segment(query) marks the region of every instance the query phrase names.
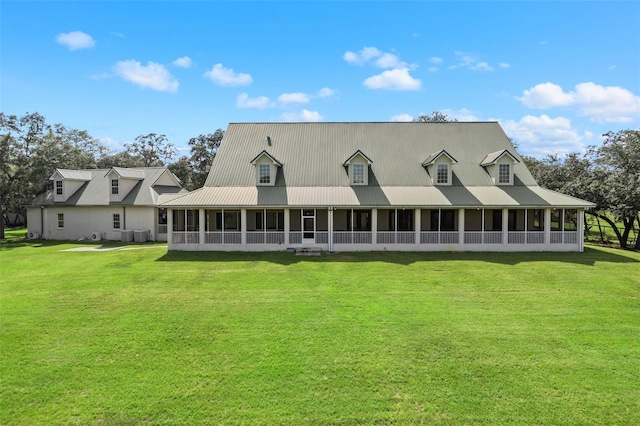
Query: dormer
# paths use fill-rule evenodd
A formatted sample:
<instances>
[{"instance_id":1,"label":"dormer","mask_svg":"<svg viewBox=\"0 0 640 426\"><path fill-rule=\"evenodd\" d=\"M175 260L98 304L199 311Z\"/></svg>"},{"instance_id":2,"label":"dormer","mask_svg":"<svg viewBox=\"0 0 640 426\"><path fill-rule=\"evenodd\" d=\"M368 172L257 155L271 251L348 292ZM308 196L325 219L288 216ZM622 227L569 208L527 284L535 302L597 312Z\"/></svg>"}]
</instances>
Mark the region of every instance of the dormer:
<instances>
[{"instance_id":1,"label":"dormer","mask_svg":"<svg viewBox=\"0 0 640 426\"><path fill-rule=\"evenodd\" d=\"M157 186L174 187L182 187L182 183L180 179L168 169L165 169L162 173L151 185L152 188Z\"/></svg>"},{"instance_id":2,"label":"dormer","mask_svg":"<svg viewBox=\"0 0 640 426\"><path fill-rule=\"evenodd\" d=\"M282 164L265 150L264 150L254 158L250 163L255 166L256 172L256 186L274 186L278 167L282 167Z\"/></svg>"},{"instance_id":3,"label":"dormer","mask_svg":"<svg viewBox=\"0 0 640 426\"><path fill-rule=\"evenodd\" d=\"M430 155L423 161L422 166L425 167L432 180L433 185L440 186L448 186L452 185L452 166L457 163L456 159L443 149L443 150L437 152Z\"/></svg>"},{"instance_id":4,"label":"dormer","mask_svg":"<svg viewBox=\"0 0 640 426\"><path fill-rule=\"evenodd\" d=\"M506 149L504 150L488 154L480 164L487 172L495 185L514 185L514 165L520 161Z\"/></svg>"},{"instance_id":5,"label":"dormer","mask_svg":"<svg viewBox=\"0 0 640 426\"><path fill-rule=\"evenodd\" d=\"M343 164L347 171L349 178L350 185L359 186L363 185L364 186L368 185L369 168L372 164L372 160L361 151L358 150L348 158Z\"/></svg>"},{"instance_id":6,"label":"dormer","mask_svg":"<svg viewBox=\"0 0 640 426\"><path fill-rule=\"evenodd\" d=\"M109 198L110 202L122 202L133 188L141 181L145 178L144 170L113 167L104 177L107 178L108 184Z\"/></svg>"},{"instance_id":7,"label":"dormer","mask_svg":"<svg viewBox=\"0 0 640 426\"><path fill-rule=\"evenodd\" d=\"M55 171L49 179L54 182L53 193L54 191L54 202L66 202L82 185L91 180L92 176L90 171L69 170L63 169L56 169Z\"/></svg>"}]
</instances>

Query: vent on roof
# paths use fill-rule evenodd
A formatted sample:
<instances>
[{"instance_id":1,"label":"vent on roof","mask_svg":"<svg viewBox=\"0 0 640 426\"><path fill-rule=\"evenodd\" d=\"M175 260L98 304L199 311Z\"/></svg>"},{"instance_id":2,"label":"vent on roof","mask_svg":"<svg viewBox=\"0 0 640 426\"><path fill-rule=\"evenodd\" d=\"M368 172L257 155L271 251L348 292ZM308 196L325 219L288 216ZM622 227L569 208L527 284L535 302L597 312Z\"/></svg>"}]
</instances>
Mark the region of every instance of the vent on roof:
<instances>
[{"instance_id":1,"label":"vent on roof","mask_svg":"<svg viewBox=\"0 0 640 426\"><path fill-rule=\"evenodd\" d=\"M266 141L268 146L271 146L272 145L271 138L268 136L267 135Z\"/></svg>"}]
</instances>

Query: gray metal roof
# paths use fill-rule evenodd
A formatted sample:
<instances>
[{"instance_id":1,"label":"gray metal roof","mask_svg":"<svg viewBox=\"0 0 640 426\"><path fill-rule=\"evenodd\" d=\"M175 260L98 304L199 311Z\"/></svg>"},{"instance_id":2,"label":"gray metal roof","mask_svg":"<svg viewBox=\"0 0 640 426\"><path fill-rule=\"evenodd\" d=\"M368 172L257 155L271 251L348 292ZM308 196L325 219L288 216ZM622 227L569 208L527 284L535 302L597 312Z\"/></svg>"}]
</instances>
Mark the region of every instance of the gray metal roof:
<instances>
[{"instance_id":1,"label":"gray metal roof","mask_svg":"<svg viewBox=\"0 0 640 426\"><path fill-rule=\"evenodd\" d=\"M492 122L398 123L230 123L204 187L189 194L176 197L162 205L171 207L254 206L379 206L432 207L464 206L591 207L590 203L540 188L498 123ZM515 186L495 186L486 170L481 164L491 154L500 154L510 151L517 162L513 165ZM457 161L452 167L453 185L435 187L422 162L444 151ZM283 165L277 171L275 186L256 186L256 170L251 161L265 149ZM343 161L359 151L366 153L371 162L367 186L351 186Z\"/></svg>"},{"instance_id":2,"label":"gray metal roof","mask_svg":"<svg viewBox=\"0 0 640 426\"><path fill-rule=\"evenodd\" d=\"M91 169L74 171L90 177L66 202L54 202L53 190L45 191L26 204L35 206L44 205L85 206L127 205L146 206L158 205L163 194L170 194L177 195L189 192L177 185L177 181L175 186L165 185L153 185L165 173L172 174L166 167L151 167L147 168L126 169L118 168L118 174L128 176L135 179L141 176L142 178L126 196L122 202L116 203L110 202L110 184L106 176L112 169ZM169 199L166 195L161 201Z\"/></svg>"},{"instance_id":3,"label":"gray metal roof","mask_svg":"<svg viewBox=\"0 0 640 426\"><path fill-rule=\"evenodd\" d=\"M265 149L282 164L275 182L276 186L338 186L349 187L349 179L343 162L360 149L371 160L369 184L384 186L432 186L431 179L421 163L432 154L444 150L458 161L451 169L459 185L470 186L486 186L493 185L490 177L480 164L489 153L507 150L513 151L515 158L521 160L498 123L486 122L402 123L398 122L369 123L230 123L204 186L255 186L255 167L249 162ZM514 165L514 173L523 185L536 185L535 181L524 164L520 162ZM270 147L265 142L268 136L271 141Z\"/></svg>"},{"instance_id":4,"label":"gray metal roof","mask_svg":"<svg viewBox=\"0 0 640 426\"><path fill-rule=\"evenodd\" d=\"M53 180L56 173L60 175L63 179L70 180L87 181L91 179L91 173L86 171L78 170L61 169L57 169L52 175L49 180Z\"/></svg>"}]
</instances>

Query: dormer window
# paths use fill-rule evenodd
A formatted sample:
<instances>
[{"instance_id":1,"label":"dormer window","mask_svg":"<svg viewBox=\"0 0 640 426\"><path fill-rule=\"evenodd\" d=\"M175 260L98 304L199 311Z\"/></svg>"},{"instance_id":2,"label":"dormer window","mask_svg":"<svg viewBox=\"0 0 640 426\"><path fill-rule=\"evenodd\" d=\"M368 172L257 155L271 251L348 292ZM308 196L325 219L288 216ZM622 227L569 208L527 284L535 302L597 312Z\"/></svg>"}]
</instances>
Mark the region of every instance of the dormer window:
<instances>
[{"instance_id":1,"label":"dormer window","mask_svg":"<svg viewBox=\"0 0 640 426\"><path fill-rule=\"evenodd\" d=\"M259 183L262 184L270 184L271 182L271 165L269 164L259 164Z\"/></svg>"},{"instance_id":2,"label":"dormer window","mask_svg":"<svg viewBox=\"0 0 640 426\"><path fill-rule=\"evenodd\" d=\"M445 163L440 163L442 164L437 164L436 177L436 183L439 184L448 184L449 182L449 165Z\"/></svg>"},{"instance_id":3,"label":"dormer window","mask_svg":"<svg viewBox=\"0 0 640 426\"><path fill-rule=\"evenodd\" d=\"M55 183L56 191L56 195L63 195L63 181L61 180L56 180Z\"/></svg>"},{"instance_id":4,"label":"dormer window","mask_svg":"<svg viewBox=\"0 0 640 426\"><path fill-rule=\"evenodd\" d=\"M345 161L343 165L346 169L349 179L350 185L368 185L368 181L369 167L372 163L371 159L359 150L358 150Z\"/></svg>"},{"instance_id":5,"label":"dormer window","mask_svg":"<svg viewBox=\"0 0 640 426\"><path fill-rule=\"evenodd\" d=\"M421 165L427 169L427 172L430 176L433 184L438 185L447 186L452 185L452 166L457 163L457 160L444 150L442 150L428 156L426 160Z\"/></svg>"},{"instance_id":6,"label":"dormer window","mask_svg":"<svg viewBox=\"0 0 640 426\"><path fill-rule=\"evenodd\" d=\"M502 151L498 151L487 155L481 163L480 165L485 168L495 185L514 185L514 165L520 161L506 149Z\"/></svg>"},{"instance_id":7,"label":"dormer window","mask_svg":"<svg viewBox=\"0 0 640 426\"><path fill-rule=\"evenodd\" d=\"M112 179L111 182L111 194L114 195L118 195L119 193L119 180L117 179Z\"/></svg>"},{"instance_id":8,"label":"dormer window","mask_svg":"<svg viewBox=\"0 0 640 426\"><path fill-rule=\"evenodd\" d=\"M499 164L498 181L499 184L509 184L511 180L510 165L511 164Z\"/></svg>"},{"instance_id":9,"label":"dormer window","mask_svg":"<svg viewBox=\"0 0 640 426\"><path fill-rule=\"evenodd\" d=\"M352 166L352 180L353 184L364 184L365 182L365 165L361 163L354 163Z\"/></svg>"},{"instance_id":10,"label":"dormer window","mask_svg":"<svg viewBox=\"0 0 640 426\"><path fill-rule=\"evenodd\" d=\"M266 151L263 151L250 162L256 169L256 186L274 186L276 181L277 167L282 167L282 164L278 161Z\"/></svg>"}]
</instances>

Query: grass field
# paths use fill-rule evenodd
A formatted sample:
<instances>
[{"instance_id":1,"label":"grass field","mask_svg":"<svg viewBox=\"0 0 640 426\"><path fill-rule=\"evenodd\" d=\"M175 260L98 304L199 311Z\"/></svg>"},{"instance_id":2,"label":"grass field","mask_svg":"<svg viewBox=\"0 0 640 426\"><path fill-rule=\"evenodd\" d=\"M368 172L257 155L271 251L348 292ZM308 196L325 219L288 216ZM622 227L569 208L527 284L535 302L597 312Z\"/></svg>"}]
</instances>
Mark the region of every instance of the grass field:
<instances>
[{"instance_id":1,"label":"grass field","mask_svg":"<svg viewBox=\"0 0 640 426\"><path fill-rule=\"evenodd\" d=\"M286 253L253 254L169 252L164 245L133 245L130 250L70 252L63 249L100 246L14 240L0 245L0 425L268 424L512 424L517 425L640 424L640 253L590 247L583 253L424 253L363 253L304 257Z\"/></svg>"}]
</instances>

